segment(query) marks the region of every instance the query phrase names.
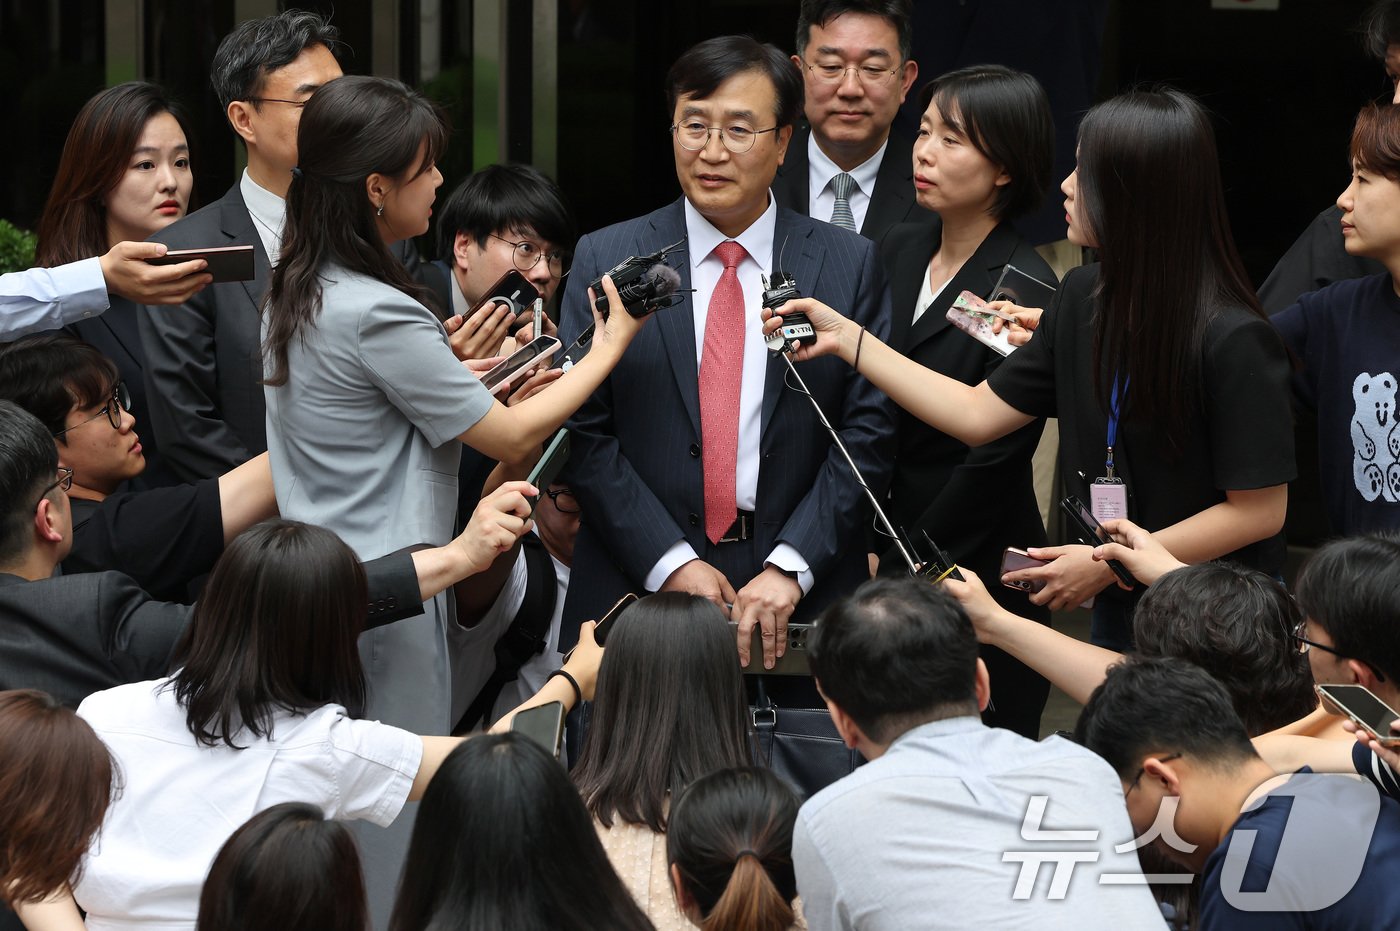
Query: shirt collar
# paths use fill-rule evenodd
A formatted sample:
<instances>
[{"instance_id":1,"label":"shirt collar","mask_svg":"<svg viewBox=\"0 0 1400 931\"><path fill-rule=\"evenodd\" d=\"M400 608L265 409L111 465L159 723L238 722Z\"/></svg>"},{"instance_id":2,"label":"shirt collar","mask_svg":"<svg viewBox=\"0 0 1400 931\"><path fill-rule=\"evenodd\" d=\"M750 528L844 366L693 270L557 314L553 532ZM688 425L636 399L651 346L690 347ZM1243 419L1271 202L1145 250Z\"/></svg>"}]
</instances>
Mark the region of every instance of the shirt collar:
<instances>
[{"instance_id":1,"label":"shirt collar","mask_svg":"<svg viewBox=\"0 0 1400 931\"><path fill-rule=\"evenodd\" d=\"M823 152L817 142L815 135L809 134L808 141L809 172L810 188L811 192L824 192L837 174L843 170ZM847 173L853 177L860 191L868 197L872 195L880 164L888 144L888 138L870 158Z\"/></svg>"},{"instance_id":2,"label":"shirt collar","mask_svg":"<svg viewBox=\"0 0 1400 931\"><path fill-rule=\"evenodd\" d=\"M976 731L987 728L980 717L972 715L961 715L938 720L913 727L898 736L890 743L888 750L892 750L898 745L907 741L921 741Z\"/></svg>"},{"instance_id":3,"label":"shirt collar","mask_svg":"<svg viewBox=\"0 0 1400 931\"><path fill-rule=\"evenodd\" d=\"M245 169L240 186L240 190L249 213L257 220L276 232L279 240L284 226L286 206L284 199L258 185Z\"/></svg>"},{"instance_id":4,"label":"shirt collar","mask_svg":"<svg viewBox=\"0 0 1400 931\"><path fill-rule=\"evenodd\" d=\"M727 237L702 216L688 199L684 199L684 207L690 263L692 270L709 257L717 245L731 238L743 246L749 257L764 270L771 264L776 223L777 203L770 190L767 208L761 216L736 237Z\"/></svg>"}]
</instances>

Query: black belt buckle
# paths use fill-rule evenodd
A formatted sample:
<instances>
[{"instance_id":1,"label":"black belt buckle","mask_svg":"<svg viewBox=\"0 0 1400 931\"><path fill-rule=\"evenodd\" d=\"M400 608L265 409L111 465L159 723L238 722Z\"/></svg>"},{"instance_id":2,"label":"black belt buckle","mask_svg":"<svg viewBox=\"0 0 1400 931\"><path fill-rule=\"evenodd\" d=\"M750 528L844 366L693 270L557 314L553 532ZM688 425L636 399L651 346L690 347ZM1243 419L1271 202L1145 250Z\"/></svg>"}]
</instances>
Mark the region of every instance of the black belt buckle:
<instances>
[{"instance_id":1,"label":"black belt buckle","mask_svg":"<svg viewBox=\"0 0 1400 931\"><path fill-rule=\"evenodd\" d=\"M754 536L754 513L747 511L739 511L735 521L725 533L717 542L722 543L746 541Z\"/></svg>"}]
</instances>

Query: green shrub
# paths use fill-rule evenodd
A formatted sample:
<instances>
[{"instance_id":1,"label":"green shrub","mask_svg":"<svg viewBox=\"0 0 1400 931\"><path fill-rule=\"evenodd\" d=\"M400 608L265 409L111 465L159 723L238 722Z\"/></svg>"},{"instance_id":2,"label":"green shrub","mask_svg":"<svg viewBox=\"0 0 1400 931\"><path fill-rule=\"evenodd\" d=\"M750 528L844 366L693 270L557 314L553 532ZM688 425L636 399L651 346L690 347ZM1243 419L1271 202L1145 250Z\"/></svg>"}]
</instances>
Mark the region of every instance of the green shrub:
<instances>
[{"instance_id":1,"label":"green shrub","mask_svg":"<svg viewBox=\"0 0 1400 931\"><path fill-rule=\"evenodd\" d=\"M33 233L19 228L4 219L0 219L0 274L27 269L32 266L38 237Z\"/></svg>"}]
</instances>

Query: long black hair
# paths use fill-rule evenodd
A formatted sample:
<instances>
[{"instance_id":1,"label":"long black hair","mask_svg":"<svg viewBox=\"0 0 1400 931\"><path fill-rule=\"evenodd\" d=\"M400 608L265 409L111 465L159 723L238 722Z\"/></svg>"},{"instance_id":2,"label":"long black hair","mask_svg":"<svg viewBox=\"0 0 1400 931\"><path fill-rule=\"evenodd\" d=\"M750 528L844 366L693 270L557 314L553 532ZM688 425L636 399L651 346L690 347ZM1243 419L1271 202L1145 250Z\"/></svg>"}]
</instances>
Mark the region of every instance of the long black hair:
<instances>
[{"instance_id":1,"label":"long black hair","mask_svg":"<svg viewBox=\"0 0 1400 931\"><path fill-rule=\"evenodd\" d=\"M429 784L419 809L390 924L391 931L591 931L651 931L652 926L612 868L585 809L563 768L544 749L517 733L473 737L450 752Z\"/></svg>"},{"instance_id":2,"label":"long black hair","mask_svg":"<svg viewBox=\"0 0 1400 931\"><path fill-rule=\"evenodd\" d=\"M591 718L574 779L590 811L604 826L612 826L614 816L629 824L644 824L654 831L665 831L667 802L695 779L717 769L747 765L752 761L747 703L734 637L721 611L706 599L683 593L660 593L643 598L621 615L608 638L608 647L600 667Z\"/></svg>"},{"instance_id":3,"label":"long black hair","mask_svg":"<svg viewBox=\"0 0 1400 931\"><path fill-rule=\"evenodd\" d=\"M1107 411L1115 379L1128 383L1121 403L1122 421L1153 426L1163 438L1163 453L1179 457L1203 401L1201 390L1202 351L1208 326L1224 307L1235 304L1265 317L1246 275L1230 231L1215 139L1208 115L1195 99L1179 90L1165 89L1126 93L1095 106L1085 115L1079 133L1078 196L1097 244L1101 265L1093 338L1094 385L1099 403Z\"/></svg>"},{"instance_id":4,"label":"long black hair","mask_svg":"<svg viewBox=\"0 0 1400 931\"><path fill-rule=\"evenodd\" d=\"M329 529L284 519L271 519L248 529L229 545L216 564L176 652L181 666L170 682L197 742L211 747L223 743L238 750L234 737L245 731L257 738L269 736L276 711L307 712L328 704L341 704L355 717L364 709L366 685L356 641L367 617L367 583L362 565L347 545Z\"/></svg>"},{"instance_id":5,"label":"long black hair","mask_svg":"<svg viewBox=\"0 0 1400 931\"><path fill-rule=\"evenodd\" d=\"M446 146L447 128L438 106L398 81L353 75L332 81L317 91L306 105L297 132L299 164L287 192L285 223L279 257L262 310L268 317L263 355L271 364L265 384L276 386L286 384L289 345L313 325L320 312L324 266L332 262L392 286L428 306L435 300L428 289L416 283L383 242L365 184L372 173L409 180L431 169Z\"/></svg>"},{"instance_id":6,"label":"long black hair","mask_svg":"<svg viewBox=\"0 0 1400 931\"><path fill-rule=\"evenodd\" d=\"M682 793L674 808L667 837L668 861L679 870L681 883L700 911L702 931L786 931L794 922L792 903L798 893L791 851L798 801L792 790L769 769L751 767L722 770L700 778Z\"/></svg>"}]
</instances>

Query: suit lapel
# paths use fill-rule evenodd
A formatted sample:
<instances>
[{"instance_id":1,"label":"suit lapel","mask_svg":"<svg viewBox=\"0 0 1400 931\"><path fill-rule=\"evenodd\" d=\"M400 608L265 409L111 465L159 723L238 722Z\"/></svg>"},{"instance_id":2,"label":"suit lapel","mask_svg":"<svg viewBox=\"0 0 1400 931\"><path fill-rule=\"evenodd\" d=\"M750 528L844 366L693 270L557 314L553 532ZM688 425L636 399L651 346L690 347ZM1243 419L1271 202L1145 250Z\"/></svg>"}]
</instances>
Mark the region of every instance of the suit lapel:
<instances>
[{"instance_id":1,"label":"suit lapel","mask_svg":"<svg viewBox=\"0 0 1400 931\"><path fill-rule=\"evenodd\" d=\"M895 132L891 132L877 173L875 186L861 230L862 234L873 239L891 226L902 221L907 217L914 198L912 174L912 144Z\"/></svg>"},{"instance_id":2,"label":"suit lapel","mask_svg":"<svg viewBox=\"0 0 1400 931\"><path fill-rule=\"evenodd\" d=\"M1017 235L1009 224L1001 224L993 230L953 277L917 322L911 327L904 351L907 353L951 324L946 320L946 313L961 292L969 291L985 299L989 296L1002 267L1009 262L1017 242Z\"/></svg>"},{"instance_id":3,"label":"suit lapel","mask_svg":"<svg viewBox=\"0 0 1400 931\"><path fill-rule=\"evenodd\" d=\"M914 307L922 289L923 278L929 262L941 239L941 226L936 217L931 222L921 227L924 231L918 238L910 238L891 258L888 270L892 312L890 346L903 353L908 349Z\"/></svg>"},{"instance_id":4,"label":"suit lapel","mask_svg":"<svg viewBox=\"0 0 1400 931\"><path fill-rule=\"evenodd\" d=\"M262 299L268 288L271 268L270 261L241 193L240 185L237 181L223 199L220 214L221 231L231 242L250 243L254 246L254 279L241 282L255 310L260 308Z\"/></svg>"},{"instance_id":5,"label":"suit lapel","mask_svg":"<svg viewBox=\"0 0 1400 931\"><path fill-rule=\"evenodd\" d=\"M690 268L692 259L687 252L671 257L670 263L681 276L680 299L675 305L657 312L655 324L659 327L662 341L671 364L671 370L696 434L700 432L698 385L698 370L695 351L695 322ZM679 200L653 215L650 229L638 245L638 254L651 253L687 237L682 202Z\"/></svg>"},{"instance_id":6,"label":"suit lapel","mask_svg":"<svg viewBox=\"0 0 1400 931\"><path fill-rule=\"evenodd\" d=\"M809 296L820 273L825 257L825 249L813 239L811 222L780 208L777 214L774 235L774 268L770 269L769 278L772 282L776 271L785 271L792 275L800 292ZM766 436L776 406L783 393L787 367L780 354L769 352L767 360L761 416L761 436ZM786 268L776 268L780 254Z\"/></svg>"}]
</instances>

